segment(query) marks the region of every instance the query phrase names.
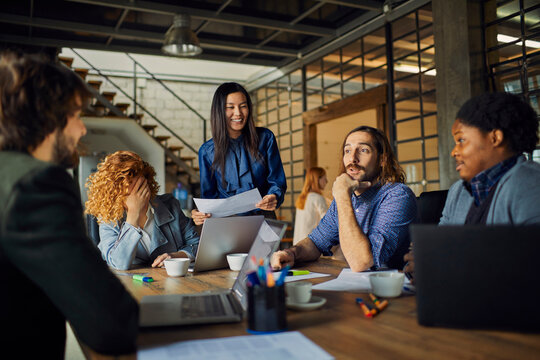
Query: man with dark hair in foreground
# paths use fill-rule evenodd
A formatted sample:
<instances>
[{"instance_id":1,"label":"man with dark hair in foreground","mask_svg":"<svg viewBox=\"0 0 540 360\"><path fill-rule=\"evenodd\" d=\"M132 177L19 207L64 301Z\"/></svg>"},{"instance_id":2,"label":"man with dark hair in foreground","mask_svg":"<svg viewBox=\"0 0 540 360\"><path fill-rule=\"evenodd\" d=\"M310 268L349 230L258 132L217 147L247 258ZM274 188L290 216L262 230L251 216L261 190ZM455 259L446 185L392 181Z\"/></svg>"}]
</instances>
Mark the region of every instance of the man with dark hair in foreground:
<instances>
[{"instance_id":1,"label":"man with dark hair in foreground","mask_svg":"<svg viewBox=\"0 0 540 360\"><path fill-rule=\"evenodd\" d=\"M365 125L352 130L345 138L342 148L341 174L335 180L332 190L334 200L326 214L318 225L308 237L289 249L278 251L273 254L271 264L276 269L299 262L317 260L321 254L332 255L330 248L339 244L352 271L358 272L373 268L390 267L397 268L403 265L402 258L409 244L408 226L416 217L416 200L412 191L406 186L403 171L397 162L386 136L379 130Z\"/></svg>"},{"instance_id":2,"label":"man with dark hair in foreground","mask_svg":"<svg viewBox=\"0 0 540 360\"><path fill-rule=\"evenodd\" d=\"M116 355L134 353L138 324L138 305L108 268L95 247L86 236L80 197L76 184L65 169L73 166L77 158L76 147L79 140L87 131L80 117L83 103L89 98L89 93L81 79L73 72L60 66L33 58L4 55L0 58L0 235L0 269L3 291L0 300L4 333L0 341L3 351L9 348L21 358L64 358L67 319L79 339L97 353Z\"/></svg>"}]
</instances>

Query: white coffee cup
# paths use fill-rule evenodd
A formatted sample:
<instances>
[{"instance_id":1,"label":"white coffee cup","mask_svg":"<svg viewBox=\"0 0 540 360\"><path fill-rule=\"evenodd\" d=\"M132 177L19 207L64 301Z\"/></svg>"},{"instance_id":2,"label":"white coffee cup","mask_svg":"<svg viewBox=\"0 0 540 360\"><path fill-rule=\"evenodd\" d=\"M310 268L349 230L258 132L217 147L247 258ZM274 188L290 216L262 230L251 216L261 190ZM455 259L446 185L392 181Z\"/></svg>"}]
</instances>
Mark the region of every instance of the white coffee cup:
<instances>
[{"instance_id":1,"label":"white coffee cup","mask_svg":"<svg viewBox=\"0 0 540 360\"><path fill-rule=\"evenodd\" d=\"M285 289L289 300L294 303L306 303L310 301L312 293L312 283L307 281L295 281L293 282L289 282L285 284Z\"/></svg>"},{"instance_id":2,"label":"white coffee cup","mask_svg":"<svg viewBox=\"0 0 540 360\"><path fill-rule=\"evenodd\" d=\"M401 295L404 281L404 273L394 272L377 272L369 276L370 282L372 288L372 292L377 296L382 297L396 297Z\"/></svg>"},{"instance_id":3,"label":"white coffee cup","mask_svg":"<svg viewBox=\"0 0 540 360\"><path fill-rule=\"evenodd\" d=\"M168 275L172 277L184 276L187 274L190 263L190 259L186 258L172 258L164 260L165 267Z\"/></svg>"},{"instance_id":4,"label":"white coffee cup","mask_svg":"<svg viewBox=\"0 0 540 360\"><path fill-rule=\"evenodd\" d=\"M230 269L234 271L240 271L248 255L247 253L232 253L234 254L229 254L227 255L227 259Z\"/></svg>"}]
</instances>

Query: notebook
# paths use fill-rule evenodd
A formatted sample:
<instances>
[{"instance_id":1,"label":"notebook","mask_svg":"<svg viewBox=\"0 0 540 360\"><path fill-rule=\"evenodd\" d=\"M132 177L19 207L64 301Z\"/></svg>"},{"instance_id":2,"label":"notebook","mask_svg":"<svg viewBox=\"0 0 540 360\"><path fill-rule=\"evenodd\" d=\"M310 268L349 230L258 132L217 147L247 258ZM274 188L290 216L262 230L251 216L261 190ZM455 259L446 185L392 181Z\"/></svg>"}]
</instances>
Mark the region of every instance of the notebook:
<instances>
[{"instance_id":1,"label":"notebook","mask_svg":"<svg viewBox=\"0 0 540 360\"><path fill-rule=\"evenodd\" d=\"M540 331L540 283L538 279L540 260L540 226L485 226L475 225L457 226L411 225L410 229L415 261L415 278L418 321L421 325L466 328L489 328Z\"/></svg>"},{"instance_id":2,"label":"notebook","mask_svg":"<svg viewBox=\"0 0 540 360\"><path fill-rule=\"evenodd\" d=\"M246 260L231 290L209 293L187 294L173 294L149 296L142 297L140 304L140 310L139 323L141 327L148 327L193 324L199 324L229 322L240 322L247 310L247 295L246 278L251 265ZM287 223L275 220L267 220L261 222L258 231L253 237L248 259L252 256L259 258L269 257L278 247L287 227Z\"/></svg>"},{"instance_id":3,"label":"notebook","mask_svg":"<svg viewBox=\"0 0 540 360\"><path fill-rule=\"evenodd\" d=\"M259 215L257 216L240 216L220 218L209 218L204 221L202 229L195 261L189 269L191 271L198 272L219 269L229 267L225 255L233 253L245 253L249 251L259 229L264 220L264 216Z\"/></svg>"}]
</instances>

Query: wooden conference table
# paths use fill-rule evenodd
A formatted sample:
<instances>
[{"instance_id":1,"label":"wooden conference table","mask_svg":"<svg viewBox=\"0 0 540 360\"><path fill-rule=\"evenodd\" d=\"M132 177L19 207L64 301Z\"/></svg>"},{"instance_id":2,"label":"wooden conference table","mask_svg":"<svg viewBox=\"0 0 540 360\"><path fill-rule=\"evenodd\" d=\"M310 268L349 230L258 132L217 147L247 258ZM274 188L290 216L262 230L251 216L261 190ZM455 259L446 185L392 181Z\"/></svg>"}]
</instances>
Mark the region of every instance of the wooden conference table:
<instances>
[{"instance_id":1,"label":"wooden conference table","mask_svg":"<svg viewBox=\"0 0 540 360\"><path fill-rule=\"evenodd\" d=\"M465 330L425 327L418 325L416 317L416 304L414 296L404 296L394 299L390 299L388 308L372 320L365 318L361 310L356 304L355 299L359 296L367 300L367 294L314 290L315 295L325 297L328 301L322 308L313 311L303 312L288 310L287 315L289 330L299 331L337 359L527 359L540 358L540 334L532 334L486 330ZM226 269L195 274L189 274L185 277L176 278L168 277L164 269L144 268L130 271L132 273L147 273L156 281L149 283L142 283L127 276L117 276L138 301L146 295L181 293L192 293L230 288L233 284L237 273ZM163 345L184 340L201 339L246 335L246 320L240 323L186 326L164 328L142 329L138 339L138 348ZM331 277L312 279L313 284L334 279L347 264L339 261L323 258L300 268L316 272L333 274ZM509 311L507 307L501 305L501 311Z\"/></svg>"}]
</instances>

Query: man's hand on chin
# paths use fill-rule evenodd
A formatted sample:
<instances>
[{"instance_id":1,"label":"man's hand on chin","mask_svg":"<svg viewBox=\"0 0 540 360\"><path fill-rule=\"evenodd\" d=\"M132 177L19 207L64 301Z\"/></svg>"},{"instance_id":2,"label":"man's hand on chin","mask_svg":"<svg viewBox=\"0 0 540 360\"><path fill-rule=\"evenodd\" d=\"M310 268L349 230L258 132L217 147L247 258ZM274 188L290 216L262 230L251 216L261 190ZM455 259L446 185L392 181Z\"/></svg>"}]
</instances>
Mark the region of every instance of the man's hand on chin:
<instances>
[{"instance_id":1,"label":"man's hand on chin","mask_svg":"<svg viewBox=\"0 0 540 360\"><path fill-rule=\"evenodd\" d=\"M357 180L354 179L345 172L337 177L333 184L332 193L335 199L348 198L350 197L353 191L362 192L371 186L371 182L367 181Z\"/></svg>"}]
</instances>

